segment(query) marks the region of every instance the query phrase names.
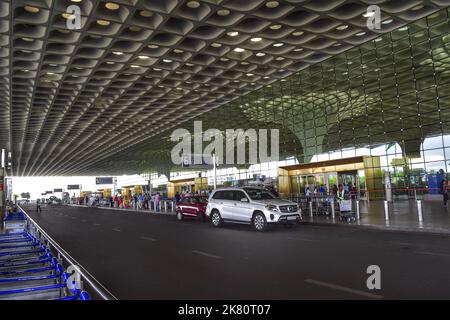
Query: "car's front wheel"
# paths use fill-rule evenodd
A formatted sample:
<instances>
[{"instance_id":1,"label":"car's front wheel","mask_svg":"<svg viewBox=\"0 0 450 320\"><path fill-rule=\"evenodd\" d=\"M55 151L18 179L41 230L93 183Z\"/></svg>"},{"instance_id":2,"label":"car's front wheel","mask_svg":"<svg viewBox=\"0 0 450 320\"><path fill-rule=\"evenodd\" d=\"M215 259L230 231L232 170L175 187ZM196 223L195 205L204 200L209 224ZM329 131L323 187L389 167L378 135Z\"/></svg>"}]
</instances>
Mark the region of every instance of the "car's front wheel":
<instances>
[{"instance_id":1,"label":"car's front wheel","mask_svg":"<svg viewBox=\"0 0 450 320\"><path fill-rule=\"evenodd\" d=\"M222 226L223 222L220 213L216 210L214 210L211 214L211 222L213 226L217 228Z\"/></svg>"},{"instance_id":2,"label":"car's front wheel","mask_svg":"<svg viewBox=\"0 0 450 320\"><path fill-rule=\"evenodd\" d=\"M252 223L255 230L259 232L261 232L266 231L268 226L265 216L260 212L258 212L254 214L254 215Z\"/></svg>"},{"instance_id":3,"label":"car's front wheel","mask_svg":"<svg viewBox=\"0 0 450 320\"><path fill-rule=\"evenodd\" d=\"M176 217L178 221L182 221L184 217L181 211L179 209L176 214Z\"/></svg>"}]
</instances>

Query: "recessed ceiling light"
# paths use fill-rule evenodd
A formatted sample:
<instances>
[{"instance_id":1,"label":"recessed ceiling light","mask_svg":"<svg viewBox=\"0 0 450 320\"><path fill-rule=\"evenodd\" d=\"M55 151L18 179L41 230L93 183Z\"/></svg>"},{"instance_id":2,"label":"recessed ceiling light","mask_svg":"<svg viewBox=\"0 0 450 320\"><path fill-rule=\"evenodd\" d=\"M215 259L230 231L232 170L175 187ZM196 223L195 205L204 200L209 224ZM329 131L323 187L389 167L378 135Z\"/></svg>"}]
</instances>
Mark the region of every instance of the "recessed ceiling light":
<instances>
[{"instance_id":1,"label":"recessed ceiling light","mask_svg":"<svg viewBox=\"0 0 450 320\"><path fill-rule=\"evenodd\" d=\"M37 13L41 10L39 8L32 6L26 6L25 5L24 10L30 13Z\"/></svg>"},{"instance_id":2,"label":"recessed ceiling light","mask_svg":"<svg viewBox=\"0 0 450 320\"><path fill-rule=\"evenodd\" d=\"M298 32L294 32L293 35L296 36L300 36L304 34L304 32L302 31L296 31Z\"/></svg>"},{"instance_id":3,"label":"recessed ceiling light","mask_svg":"<svg viewBox=\"0 0 450 320\"><path fill-rule=\"evenodd\" d=\"M282 61L286 58L281 57L277 57L276 60L278 61Z\"/></svg>"},{"instance_id":4,"label":"recessed ceiling light","mask_svg":"<svg viewBox=\"0 0 450 320\"><path fill-rule=\"evenodd\" d=\"M174 49L174 53L180 54L184 53L184 51L179 49Z\"/></svg>"},{"instance_id":5,"label":"recessed ceiling light","mask_svg":"<svg viewBox=\"0 0 450 320\"><path fill-rule=\"evenodd\" d=\"M163 59L163 62L168 63L172 63L173 61L169 59Z\"/></svg>"},{"instance_id":6,"label":"recessed ceiling light","mask_svg":"<svg viewBox=\"0 0 450 320\"><path fill-rule=\"evenodd\" d=\"M269 1L266 3L266 7L268 8L272 8L271 9L275 8L279 6L279 2L277 1Z\"/></svg>"},{"instance_id":7,"label":"recessed ceiling light","mask_svg":"<svg viewBox=\"0 0 450 320\"><path fill-rule=\"evenodd\" d=\"M105 4L105 7L110 10L116 10L120 8L120 5L116 3L112 2L109 2Z\"/></svg>"},{"instance_id":8,"label":"recessed ceiling light","mask_svg":"<svg viewBox=\"0 0 450 320\"><path fill-rule=\"evenodd\" d=\"M230 10L224 9L220 9L222 10L218 10L217 13L219 16L228 16L230 14Z\"/></svg>"},{"instance_id":9,"label":"recessed ceiling light","mask_svg":"<svg viewBox=\"0 0 450 320\"><path fill-rule=\"evenodd\" d=\"M393 22L393 19L390 19L383 21L382 24L388 24Z\"/></svg>"},{"instance_id":10,"label":"recessed ceiling light","mask_svg":"<svg viewBox=\"0 0 450 320\"><path fill-rule=\"evenodd\" d=\"M303 48L298 48L293 50L296 52L304 51L303 50Z\"/></svg>"},{"instance_id":11,"label":"recessed ceiling light","mask_svg":"<svg viewBox=\"0 0 450 320\"><path fill-rule=\"evenodd\" d=\"M245 51L245 49L241 48L235 48L234 51L240 53Z\"/></svg>"},{"instance_id":12,"label":"recessed ceiling light","mask_svg":"<svg viewBox=\"0 0 450 320\"><path fill-rule=\"evenodd\" d=\"M48 75L54 75L56 73L50 72L45 73Z\"/></svg>"},{"instance_id":13,"label":"recessed ceiling light","mask_svg":"<svg viewBox=\"0 0 450 320\"><path fill-rule=\"evenodd\" d=\"M140 68L140 66L136 65L131 65L132 68Z\"/></svg>"},{"instance_id":14,"label":"recessed ceiling light","mask_svg":"<svg viewBox=\"0 0 450 320\"><path fill-rule=\"evenodd\" d=\"M261 37L254 37L256 38L252 38L251 41L254 42L259 42L263 40Z\"/></svg>"},{"instance_id":15,"label":"recessed ceiling light","mask_svg":"<svg viewBox=\"0 0 450 320\"><path fill-rule=\"evenodd\" d=\"M200 2L198 1L189 1L187 4L188 7L191 8L195 9L199 7L200 7Z\"/></svg>"},{"instance_id":16,"label":"recessed ceiling light","mask_svg":"<svg viewBox=\"0 0 450 320\"><path fill-rule=\"evenodd\" d=\"M31 38L29 38L23 37L25 38L20 38L24 41L28 42L32 42L35 40Z\"/></svg>"},{"instance_id":17,"label":"recessed ceiling light","mask_svg":"<svg viewBox=\"0 0 450 320\"><path fill-rule=\"evenodd\" d=\"M144 59L142 60L150 59L148 58L150 57L141 55L140 57L139 55L139 59Z\"/></svg>"},{"instance_id":18,"label":"recessed ceiling light","mask_svg":"<svg viewBox=\"0 0 450 320\"><path fill-rule=\"evenodd\" d=\"M141 10L139 14L143 17L149 17L153 16L153 13L147 10Z\"/></svg>"},{"instance_id":19,"label":"recessed ceiling light","mask_svg":"<svg viewBox=\"0 0 450 320\"><path fill-rule=\"evenodd\" d=\"M272 25L271 24L270 29L274 30L278 30L282 28L282 25L276 24L277 25Z\"/></svg>"},{"instance_id":20,"label":"recessed ceiling light","mask_svg":"<svg viewBox=\"0 0 450 320\"><path fill-rule=\"evenodd\" d=\"M218 48L222 47L222 44L218 43L212 43L211 46L215 48Z\"/></svg>"},{"instance_id":21,"label":"recessed ceiling light","mask_svg":"<svg viewBox=\"0 0 450 320\"><path fill-rule=\"evenodd\" d=\"M158 68L155 68L152 70L157 71L162 71L162 70Z\"/></svg>"},{"instance_id":22,"label":"recessed ceiling light","mask_svg":"<svg viewBox=\"0 0 450 320\"><path fill-rule=\"evenodd\" d=\"M360 32L355 35L357 36L362 36L366 34L366 32Z\"/></svg>"},{"instance_id":23,"label":"recessed ceiling light","mask_svg":"<svg viewBox=\"0 0 450 320\"><path fill-rule=\"evenodd\" d=\"M233 31L232 32L228 32L227 35L231 37L235 37L239 35L239 32Z\"/></svg>"},{"instance_id":24,"label":"recessed ceiling light","mask_svg":"<svg viewBox=\"0 0 450 320\"><path fill-rule=\"evenodd\" d=\"M280 47L284 46L284 43L277 43L272 46L276 47Z\"/></svg>"},{"instance_id":25,"label":"recessed ceiling light","mask_svg":"<svg viewBox=\"0 0 450 320\"><path fill-rule=\"evenodd\" d=\"M151 44L147 46L148 48L153 49L157 49L160 47L157 45Z\"/></svg>"},{"instance_id":26,"label":"recessed ceiling light","mask_svg":"<svg viewBox=\"0 0 450 320\"><path fill-rule=\"evenodd\" d=\"M416 6L411 9L412 11L416 11L421 9L425 6L422 4L417 6Z\"/></svg>"},{"instance_id":27,"label":"recessed ceiling light","mask_svg":"<svg viewBox=\"0 0 450 320\"><path fill-rule=\"evenodd\" d=\"M98 21L97 19L97 24L101 26L108 26L110 25L110 21L106 20L99 19Z\"/></svg>"},{"instance_id":28,"label":"recessed ceiling light","mask_svg":"<svg viewBox=\"0 0 450 320\"><path fill-rule=\"evenodd\" d=\"M115 63L111 61L107 61L106 63L112 65L116 64Z\"/></svg>"},{"instance_id":29,"label":"recessed ceiling light","mask_svg":"<svg viewBox=\"0 0 450 320\"><path fill-rule=\"evenodd\" d=\"M62 17L68 20L74 20L76 17L74 14L64 13L63 12Z\"/></svg>"},{"instance_id":30,"label":"recessed ceiling light","mask_svg":"<svg viewBox=\"0 0 450 320\"><path fill-rule=\"evenodd\" d=\"M400 28L399 31L407 31L408 30L408 26L407 26Z\"/></svg>"},{"instance_id":31,"label":"recessed ceiling light","mask_svg":"<svg viewBox=\"0 0 450 320\"><path fill-rule=\"evenodd\" d=\"M230 60L227 58L221 58L220 61L227 62Z\"/></svg>"},{"instance_id":32,"label":"recessed ceiling light","mask_svg":"<svg viewBox=\"0 0 450 320\"><path fill-rule=\"evenodd\" d=\"M186 63L186 66L192 67L195 65L191 63Z\"/></svg>"},{"instance_id":33,"label":"recessed ceiling light","mask_svg":"<svg viewBox=\"0 0 450 320\"><path fill-rule=\"evenodd\" d=\"M265 53L260 52L256 54L256 56L261 57L265 56L267 54Z\"/></svg>"},{"instance_id":34,"label":"recessed ceiling light","mask_svg":"<svg viewBox=\"0 0 450 320\"><path fill-rule=\"evenodd\" d=\"M251 77L255 75L251 73L249 73L248 72L247 76Z\"/></svg>"},{"instance_id":35,"label":"recessed ceiling light","mask_svg":"<svg viewBox=\"0 0 450 320\"><path fill-rule=\"evenodd\" d=\"M347 29L349 26L347 25L341 25L336 28L336 29L340 31Z\"/></svg>"},{"instance_id":36,"label":"recessed ceiling light","mask_svg":"<svg viewBox=\"0 0 450 320\"><path fill-rule=\"evenodd\" d=\"M373 11L369 11L371 12L367 12L363 14L363 18L364 17L366 18L371 17L375 15L375 12Z\"/></svg>"},{"instance_id":37,"label":"recessed ceiling light","mask_svg":"<svg viewBox=\"0 0 450 320\"><path fill-rule=\"evenodd\" d=\"M123 52L114 51L113 54L118 55L123 55Z\"/></svg>"}]
</instances>

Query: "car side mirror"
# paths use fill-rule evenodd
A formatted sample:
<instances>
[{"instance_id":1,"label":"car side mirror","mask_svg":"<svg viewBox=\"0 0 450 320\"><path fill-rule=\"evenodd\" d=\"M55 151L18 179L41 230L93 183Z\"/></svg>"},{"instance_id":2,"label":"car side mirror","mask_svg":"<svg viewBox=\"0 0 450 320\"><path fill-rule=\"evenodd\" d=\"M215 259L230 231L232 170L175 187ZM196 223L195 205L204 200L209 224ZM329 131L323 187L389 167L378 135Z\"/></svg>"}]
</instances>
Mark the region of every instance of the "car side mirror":
<instances>
[{"instance_id":1,"label":"car side mirror","mask_svg":"<svg viewBox=\"0 0 450 320\"><path fill-rule=\"evenodd\" d=\"M243 198L242 197L241 202L249 202L247 198Z\"/></svg>"}]
</instances>

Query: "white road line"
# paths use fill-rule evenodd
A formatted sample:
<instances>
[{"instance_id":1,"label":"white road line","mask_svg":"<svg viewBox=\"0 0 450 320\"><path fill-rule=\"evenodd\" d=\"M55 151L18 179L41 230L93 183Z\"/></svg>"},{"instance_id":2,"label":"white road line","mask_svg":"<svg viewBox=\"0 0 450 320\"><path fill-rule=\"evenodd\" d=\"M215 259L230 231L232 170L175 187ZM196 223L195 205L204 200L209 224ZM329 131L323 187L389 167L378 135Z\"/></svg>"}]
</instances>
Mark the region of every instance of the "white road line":
<instances>
[{"instance_id":1,"label":"white road line","mask_svg":"<svg viewBox=\"0 0 450 320\"><path fill-rule=\"evenodd\" d=\"M288 237L289 240L303 241L308 242L320 242L320 240L310 239L302 238L292 237Z\"/></svg>"},{"instance_id":2,"label":"white road line","mask_svg":"<svg viewBox=\"0 0 450 320\"><path fill-rule=\"evenodd\" d=\"M424 255L428 255L444 257L450 257L450 254L440 253L429 252L421 251L415 251L412 253Z\"/></svg>"},{"instance_id":3,"label":"white road line","mask_svg":"<svg viewBox=\"0 0 450 320\"><path fill-rule=\"evenodd\" d=\"M156 241L156 239L143 236L141 236L140 239L150 241L154 241L152 242Z\"/></svg>"},{"instance_id":4,"label":"white road line","mask_svg":"<svg viewBox=\"0 0 450 320\"><path fill-rule=\"evenodd\" d=\"M121 232L121 231L122 230L118 229L113 228L112 231Z\"/></svg>"},{"instance_id":5,"label":"white road line","mask_svg":"<svg viewBox=\"0 0 450 320\"><path fill-rule=\"evenodd\" d=\"M95 223L94 226L100 226L102 224Z\"/></svg>"},{"instance_id":6,"label":"white road line","mask_svg":"<svg viewBox=\"0 0 450 320\"><path fill-rule=\"evenodd\" d=\"M192 253L204 256L215 259L222 259L222 257L215 255L200 251L196 250L192 250Z\"/></svg>"},{"instance_id":7,"label":"white road line","mask_svg":"<svg viewBox=\"0 0 450 320\"><path fill-rule=\"evenodd\" d=\"M311 279L306 279L305 282L307 283L316 285L348 293L361 296L364 297L374 299L383 299L384 297L380 295L374 294L359 290L349 288L342 286L329 283L315 280Z\"/></svg>"}]
</instances>

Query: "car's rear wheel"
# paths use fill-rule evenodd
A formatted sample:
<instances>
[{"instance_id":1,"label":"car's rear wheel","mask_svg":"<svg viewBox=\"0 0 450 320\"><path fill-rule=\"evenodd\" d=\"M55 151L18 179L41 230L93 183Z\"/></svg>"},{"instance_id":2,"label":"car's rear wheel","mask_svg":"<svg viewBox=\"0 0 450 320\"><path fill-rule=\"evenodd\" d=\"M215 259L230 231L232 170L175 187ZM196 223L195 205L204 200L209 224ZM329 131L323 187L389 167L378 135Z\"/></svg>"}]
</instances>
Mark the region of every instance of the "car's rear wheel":
<instances>
[{"instance_id":1,"label":"car's rear wheel","mask_svg":"<svg viewBox=\"0 0 450 320\"><path fill-rule=\"evenodd\" d=\"M222 226L223 222L223 221L219 212L220 211L214 210L211 214L211 222L213 226L217 228Z\"/></svg>"},{"instance_id":2,"label":"car's rear wheel","mask_svg":"<svg viewBox=\"0 0 450 320\"><path fill-rule=\"evenodd\" d=\"M254 214L252 222L254 229L259 232L262 232L267 230L267 222L265 216L260 212L258 212Z\"/></svg>"},{"instance_id":3,"label":"car's rear wheel","mask_svg":"<svg viewBox=\"0 0 450 320\"><path fill-rule=\"evenodd\" d=\"M176 217L178 221L182 221L184 217L181 211L179 209L176 214Z\"/></svg>"}]
</instances>

